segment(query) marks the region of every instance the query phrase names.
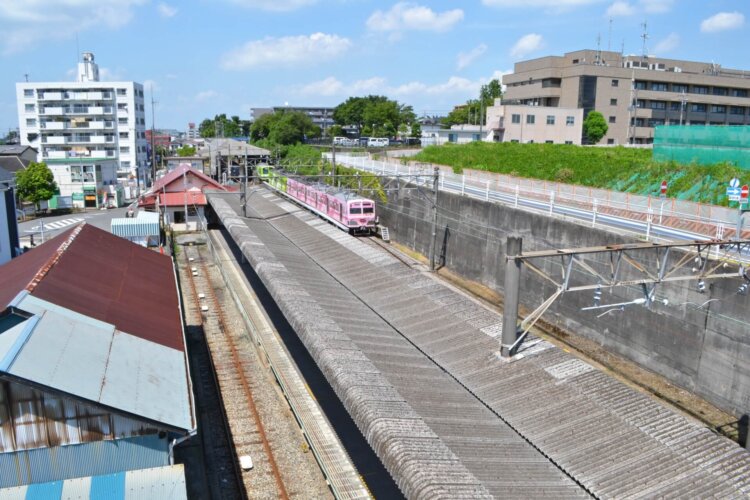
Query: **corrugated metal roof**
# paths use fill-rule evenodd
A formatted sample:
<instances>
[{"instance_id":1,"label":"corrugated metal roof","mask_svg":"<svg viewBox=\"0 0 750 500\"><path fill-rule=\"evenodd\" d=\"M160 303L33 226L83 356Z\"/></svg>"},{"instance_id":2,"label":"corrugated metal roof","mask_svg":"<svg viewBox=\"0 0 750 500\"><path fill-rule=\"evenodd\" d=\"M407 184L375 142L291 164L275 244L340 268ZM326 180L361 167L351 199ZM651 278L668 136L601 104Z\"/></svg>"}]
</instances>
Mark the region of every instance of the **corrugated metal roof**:
<instances>
[{"instance_id":1,"label":"corrugated metal roof","mask_svg":"<svg viewBox=\"0 0 750 500\"><path fill-rule=\"evenodd\" d=\"M157 434L122 439L101 441L73 445L34 449L8 453L0 453L0 488L7 488L24 485L64 480L86 476L102 475L134 470L168 466L169 456L169 438L159 438Z\"/></svg>"},{"instance_id":2,"label":"corrugated metal roof","mask_svg":"<svg viewBox=\"0 0 750 500\"><path fill-rule=\"evenodd\" d=\"M176 168L159 179L158 178L149 191L151 193L159 193L163 188L178 180L181 184L183 174L195 176L207 184L210 188L222 190L224 189L222 185L216 181L199 171L190 167L190 165L181 165Z\"/></svg>"},{"instance_id":3,"label":"corrugated metal roof","mask_svg":"<svg viewBox=\"0 0 750 500\"><path fill-rule=\"evenodd\" d=\"M138 470L98 476L91 476L52 482L0 489L0 497L4 500L30 500L34 499L53 500L81 500L92 499L123 500L187 500L187 496L183 464Z\"/></svg>"},{"instance_id":4,"label":"corrugated metal roof","mask_svg":"<svg viewBox=\"0 0 750 500\"><path fill-rule=\"evenodd\" d=\"M189 191L186 193L182 192L178 193L172 192L158 194L158 202L159 206L175 206L182 207L186 202L189 206L194 205L207 205L206 196L201 192L195 192Z\"/></svg>"},{"instance_id":5,"label":"corrugated metal roof","mask_svg":"<svg viewBox=\"0 0 750 500\"><path fill-rule=\"evenodd\" d=\"M16 305L20 309L36 315L32 318L8 331L14 335L13 342L2 341L0 353L0 369L13 376L78 397L179 429L189 430L193 428L190 391L188 385L186 360L183 352L116 330L114 326L28 295ZM36 323L24 338L24 333L36 318Z\"/></svg>"},{"instance_id":6,"label":"corrugated metal roof","mask_svg":"<svg viewBox=\"0 0 750 500\"><path fill-rule=\"evenodd\" d=\"M111 231L114 235L125 238L132 237L146 237L160 234L159 215L155 213L145 212L140 212L137 218L114 218L111 222ZM144 213L149 215L141 217Z\"/></svg>"},{"instance_id":7,"label":"corrugated metal roof","mask_svg":"<svg viewBox=\"0 0 750 500\"><path fill-rule=\"evenodd\" d=\"M61 306L114 325L119 330L182 351L184 346L177 291L171 258L146 249L93 226L82 224L65 232L46 243L0 267L0 304L7 305L20 291L27 289L35 296Z\"/></svg>"}]
</instances>

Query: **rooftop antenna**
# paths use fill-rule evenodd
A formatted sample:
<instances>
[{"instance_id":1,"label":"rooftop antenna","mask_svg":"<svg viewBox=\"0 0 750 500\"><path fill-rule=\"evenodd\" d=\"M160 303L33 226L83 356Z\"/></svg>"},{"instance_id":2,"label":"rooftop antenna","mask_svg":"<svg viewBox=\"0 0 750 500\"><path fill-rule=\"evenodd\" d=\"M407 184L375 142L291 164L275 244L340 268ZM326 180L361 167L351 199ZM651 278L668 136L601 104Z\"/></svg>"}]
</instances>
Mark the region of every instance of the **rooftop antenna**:
<instances>
[{"instance_id":1,"label":"rooftop antenna","mask_svg":"<svg viewBox=\"0 0 750 500\"><path fill-rule=\"evenodd\" d=\"M610 17L609 22L609 29L608 46L607 50L608 52L611 51L612 31L613 22L613 18Z\"/></svg>"},{"instance_id":2,"label":"rooftop antenna","mask_svg":"<svg viewBox=\"0 0 750 500\"><path fill-rule=\"evenodd\" d=\"M25 82L27 82L28 84L29 78L29 73L24 73Z\"/></svg>"},{"instance_id":3,"label":"rooftop antenna","mask_svg":"<svg viewBox=\"0 0 750 500\"><path fill-rule=\"evenodd\" d=\"M643 30L641 37L643 39L642 50L642 63L647 57L647 39L649 38L647 30L647 23L648 22L644 21L641 26L642 26Z\"/></svg>"},{"instance_id":4,"label":"rooftop antenna","mask_svg":"<svg viewBox=\"0 0 750 500\"><path fill-rule=\"evenodd\" d=\"M595 61L594 64L598 66L602 65L601 48L601 33L597 34L597 49L595 57Z\"/></svg>"}]
</instances>

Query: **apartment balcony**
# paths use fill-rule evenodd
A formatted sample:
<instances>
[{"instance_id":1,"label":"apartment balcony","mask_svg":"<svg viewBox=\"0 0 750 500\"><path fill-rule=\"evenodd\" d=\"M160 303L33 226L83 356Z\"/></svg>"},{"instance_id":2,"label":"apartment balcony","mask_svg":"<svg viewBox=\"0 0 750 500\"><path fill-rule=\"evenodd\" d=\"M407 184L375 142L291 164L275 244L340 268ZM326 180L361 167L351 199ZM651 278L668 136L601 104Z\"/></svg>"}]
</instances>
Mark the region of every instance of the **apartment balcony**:
<instances>
[{"instance_id":1,"label":"apartment balcony","mask_svg":"<svg viewBox=\"0 0 750 500\"><path fill-rule=\"evenodd\" d=\"M67 144L69 138L64 136L42 136L42 144L49 144L54 145Z\"/></svg>"},{"instance_id":2,"label":"apartment balcony","mask_svg":"<svg viewBox=\"0 0 750 500\"><path fill-rule=\"evenodd\" d=\"M40 122L40 128L42 131L49 130L62 130L68 127L69 123L61 121L52 121L48 122Z\"/></svg>"},{"instance_id":3,"label":"apartment balcony","mask_svg":"<svg viewBox=\"0 0 750 500\"><path fill-rule=\"evenodd\" d=\"M38 96L38 100L43 101L59 101L65 99L65 93L61 92L45 92Z\"/></svg>"},{"instance_id":4,"label":"apartment balcony","mask_svg":"<svg viewBox=\"0 0 750 500\"><path fill-rule=\"evenodd\" d=\"M53 106L49 106L42 108L40 108L39 113L40 115L53 116L57 115L58 116L62 116L67 112L67 108L63 107Z\"/></svg>"}]
</instances>

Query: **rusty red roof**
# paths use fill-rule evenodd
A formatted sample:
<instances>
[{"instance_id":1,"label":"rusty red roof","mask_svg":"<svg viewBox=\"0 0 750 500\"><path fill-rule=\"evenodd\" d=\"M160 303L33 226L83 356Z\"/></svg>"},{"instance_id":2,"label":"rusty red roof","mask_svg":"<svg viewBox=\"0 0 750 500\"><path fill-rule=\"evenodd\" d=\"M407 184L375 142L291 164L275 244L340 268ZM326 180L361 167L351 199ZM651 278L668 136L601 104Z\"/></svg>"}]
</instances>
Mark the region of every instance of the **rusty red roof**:
<instances>
[{"instance_id":1,"label":"rusty red roof","mask_svg":"<svg viewBox=\"0 0 750 500\"><path fill-rule=\"evenodd\" d=\"M202 192L196 191L188 191L186 196L185 192L174 192L160 193L157 195L150 195L143 198L139 203L139 207L154 207L157 205L160 207L168 206L169 207L181 207L186 203L190 206L196 205L205 206L208 204L205 196Z\"/></svg>"},{"instance_id":2,"label":"rusty red roof","mask_svg":"<svg viewBox=\"0 0 750 500\"><path fill-rule=\"evenodd\" d=\"M171 258L157 253L84 223L71 229L0 267L0 307L4 308L23 289L36 297L111 324L123 332L184 352L182 329L177 291Z\"/></svg>"}]
</instances>

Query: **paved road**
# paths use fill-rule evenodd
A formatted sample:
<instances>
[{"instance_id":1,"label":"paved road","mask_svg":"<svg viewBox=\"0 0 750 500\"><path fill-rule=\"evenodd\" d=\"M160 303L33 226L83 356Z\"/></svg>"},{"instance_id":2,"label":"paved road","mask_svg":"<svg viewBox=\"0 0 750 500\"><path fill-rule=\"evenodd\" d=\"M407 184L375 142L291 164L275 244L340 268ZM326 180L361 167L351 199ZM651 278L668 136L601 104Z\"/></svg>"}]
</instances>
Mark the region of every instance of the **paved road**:
<instances>
[{"instance_id":1,"label":"paved road","mask_svg":"<svg viewBox=\"0 0 750 500\"><path fill-rule=\"evenodd\" d=\"M72 226L81 222L85 222L99 228L110 231L112 218L118 218L125 217L126 207L121 208L104 210L93 210L57 216L41 218L19 223L19 235L21 242L21 246L29 246L31 237L33 234L35 244L39 245L42 241L46 241ZM44 226L43 237L42 236L42 225Z\"/></svg>"}]
</instances>

